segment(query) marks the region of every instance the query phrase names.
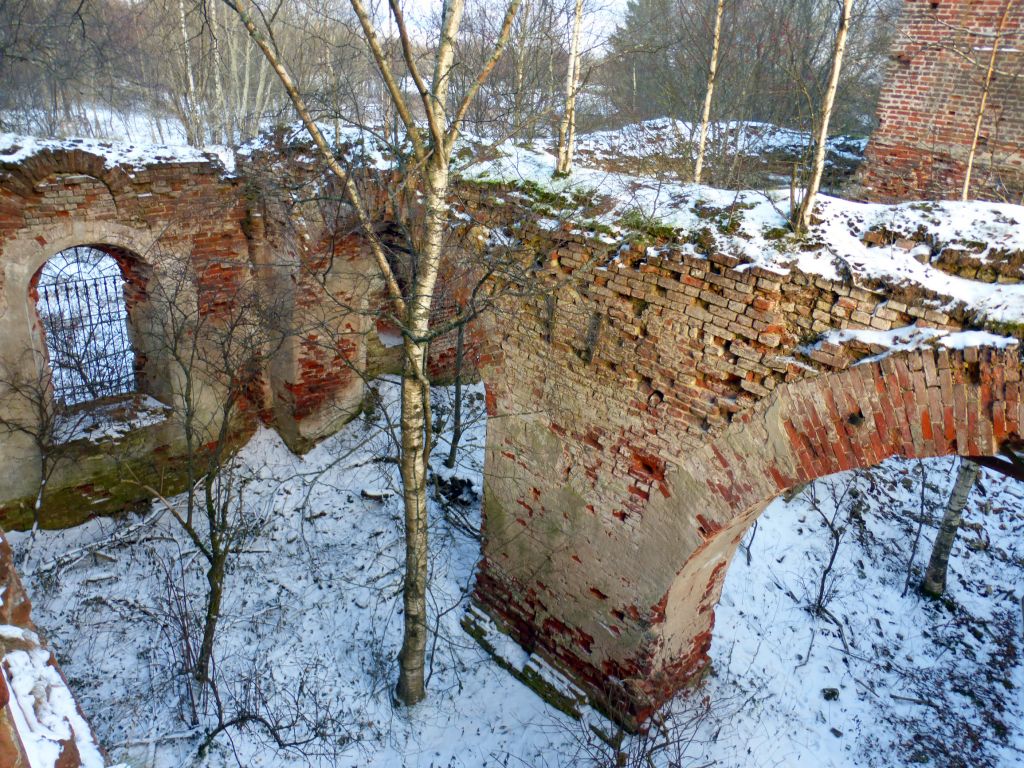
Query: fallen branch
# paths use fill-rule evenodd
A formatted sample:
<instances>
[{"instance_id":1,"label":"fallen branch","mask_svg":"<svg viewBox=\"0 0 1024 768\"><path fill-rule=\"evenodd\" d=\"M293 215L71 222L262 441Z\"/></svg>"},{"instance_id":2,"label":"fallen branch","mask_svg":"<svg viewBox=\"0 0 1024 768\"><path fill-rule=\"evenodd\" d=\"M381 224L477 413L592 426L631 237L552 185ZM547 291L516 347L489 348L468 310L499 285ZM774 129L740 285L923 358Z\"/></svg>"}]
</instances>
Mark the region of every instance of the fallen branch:
<instances>
[{"instance_id":1,"label":"fallen branch","mask_svg":"<svg viewBox=\"0 0 1024 768\"><path fill-rule=\"evenodd\" d=\"M905 702L929 707L938 710L942 709L936 703L918 698L900 696L895 694L889 694L892 699Z\"/></svg>"}]
</instances>

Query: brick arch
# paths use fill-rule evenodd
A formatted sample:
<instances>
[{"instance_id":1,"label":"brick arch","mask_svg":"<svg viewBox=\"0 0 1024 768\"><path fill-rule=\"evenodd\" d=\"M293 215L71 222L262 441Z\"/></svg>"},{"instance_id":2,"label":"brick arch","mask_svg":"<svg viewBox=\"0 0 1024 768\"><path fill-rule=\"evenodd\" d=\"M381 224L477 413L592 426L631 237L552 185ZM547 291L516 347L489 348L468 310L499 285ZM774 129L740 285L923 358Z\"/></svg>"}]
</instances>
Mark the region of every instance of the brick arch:
<instances>
[{"instance_id":1,"label":"brick arch","mask_svg":"<svg viewBox=\"0 0 1024 768\"><path fill-rule=\"evenodd\" d=\"M57 254L77 246L94 247L113 256L126 276L132 275L132 282L143 288L154 268L154 248L158 237L144 224L131 224L115 221L64 220L55 222L40 234L38 228L20 233L7 240L0 239L0 255L6 268L6 274L0 269L0 321L13 309L16 316L22 313L22 305L27 313L25 318L31 326L34 316L34 306L31 301L21 301L29 298L40 271L47 261Z\"/></svg>"},{"instance_id":2,"label":"brick arch","mask_svg":"<svg viewBox=\"0 0 1024 768\"><path fill-rule=\"evenodd\" d=\"M987 347L952 350L929 348L899 353L839 371L785 384L712 443L694 454L678 472L685 486L701 489L691 504L700 540L676 573L664 600L664 632L655 656L661 661L656 685L646 682L643 689L653 707L705 669L717 603L729 563L743 534L771 501L792 487L842 471L872 467L891 457L996 456L1004 445L1020 444L1024 387L1019 346L1002 349Z\"/></svg>"},{"instance_id":3,"label":"brick arch","mask_svg":"<svg viewBox=\"0 0 1024 768\"><path fill-rule=\"evenodd\" d=\"M131 182L128 172L121 166L108 167L105 158L78 149L45 149L18 163L0 163L0 185L23 198L31 198L39 195L38 185L49 177L63 175L85 175L96 179L104 185L114 200L116 206L120 208L119 201Z\"/></svg>"},{"instance_id":4,"label":"brick arch","mask_svg":"<svg viewBox=\"0 0 1024 768\"><path fill-rule=\"evenodd\" d=\"M35 290L45 264L59 254L78 247L90 248L99 251L112 258L117 264L125 281L125 288L129 302L142 300L146 294L148 282L152 275L153 264L130 247L102 242L85 241L55 249L51 247L46 252L53 251L38 264L29 282L29 294L31 299L36 300Z\"/></svg>"},{"instance_id":5,"label":"brick arch","mask_svg":"<svg viewBox=\"0 0 1024 768\"><path fill-rule=\"evenodd\" d=\"M599 453L586 442L606 440L540 422L530 414L502 414L504 383L488 382L495 437L489 433L484 506L484 553L475 598L521 644L555 662L622 723L635 727L680 688L698 679L707 666L715 609L727 568L745 531L773 499L792 486L840 471L873 466L892 456L995 455L1004 444L1020 442L1024 388L1019 346L1002 348L922 349L901 352L826 373L814 372L781 384L704 443L671 456L644 453L623 440L611 446L626 474L613 490L588 495L585 473L616 473L615 466L587 465ZM684 444L685 433L650 402L640 422L668 443ZM523 488L528 461L559 467L563 478L561 489ZM528 445L533 457L503 446Z\"/></svg>"}]
</instances>

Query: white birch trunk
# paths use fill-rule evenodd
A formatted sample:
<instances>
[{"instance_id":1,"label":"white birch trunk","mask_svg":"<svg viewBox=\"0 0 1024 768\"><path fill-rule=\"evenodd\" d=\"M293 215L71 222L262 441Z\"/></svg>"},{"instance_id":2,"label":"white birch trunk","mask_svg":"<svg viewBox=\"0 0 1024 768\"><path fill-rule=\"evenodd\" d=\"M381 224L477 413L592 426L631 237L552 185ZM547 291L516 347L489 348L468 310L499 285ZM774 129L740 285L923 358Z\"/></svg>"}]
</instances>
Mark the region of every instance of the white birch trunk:
<instances>
[{"instance_id":1,"label":"white birch trunk","mask_svg":"<svg viewBox=\"0 0 1024 768\"><path fill-rule=\"evenodd\" d=\"M565 109L559 128L555 176L562 176L571 173L574 151L576 119L575 113L577 92L579 87L580 71L580 52L579 47L582 17L583 0L575 0L574 14L570 44L569 60L566 80Z\"/></svg>"},{"instance_id":2,"label":"white birch trunk","mask_svg":"<svg viewBox=\"0 0 1024 768\"><path fill-rule=\"evenodd\" d=\"M795 229L801 233L806 231L810 225L815 201L820 188L824 167L829 127L849 32L852 8L854 0L843 0L839 26L835 40L830 76L822 108L820 122L815 141L815 150L811 178L795 222Z\"/></svg>"},{"instance_id":3,"label":"white birch trunk","mask_svg":"<svg viewBox=\"0 0 1024 768\"><path fill-rule=\"evenodd\" d=\"M185 124L187 139L192 145L198 145L202 143L196 117L197 108L196 97L196 88L191 59L191 45L186 20L184 0L179 0L178 5L180 29L183 40L183 52L187 89L187 102L185 110Z\"/></svg>"},{"instance_id":4,"label":"white birch trunk","mask_svg":"<svg viewBox=\"0 0 1024 768\"><path fill-rule=\"evenodd\" d=\"M995 72L1000 41L1015 0L1007 0L992 46L988 67L985 75L981 97L966 165L964 180L961 193L961 200L966 202L969 198L969 194L973 170L993 77Z\"/></svg>"},{"instance_id":5,"label":"white birch trunk","mask_svg":"<svg viewBox=\"0 0 1024 768\"><path fill-rule=\"evenodd\" d=\"M945 590L949 557L962 519L962 514L971 491L980 473L980 468L978 464L965 458L961 462L955 483L951 492L935 542L921 589L926 594L937 597L942 595Z\"/></svg>"},{"instance_id":6,"label":"white birch trunk","mask_svg":"<svg viewBox=\"0 0 1024 768\"><path fill-rule=\"evenodd\" d=\"M703 168L713 95L717 74L722 22L724 11L725 0L717 0L713 37L713 43L706 90L701 120L698 144L694 172L694 184L700 184Z\"/></svg>"}]
</instances>

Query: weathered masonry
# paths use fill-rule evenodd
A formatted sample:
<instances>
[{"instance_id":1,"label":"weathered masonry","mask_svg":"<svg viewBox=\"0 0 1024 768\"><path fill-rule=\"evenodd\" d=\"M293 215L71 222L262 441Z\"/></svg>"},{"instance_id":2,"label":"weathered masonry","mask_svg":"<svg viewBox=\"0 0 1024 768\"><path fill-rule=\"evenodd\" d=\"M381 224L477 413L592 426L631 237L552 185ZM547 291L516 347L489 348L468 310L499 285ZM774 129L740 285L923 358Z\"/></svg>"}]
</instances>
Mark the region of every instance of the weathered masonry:
<instances>
[{"instance_id":1,"label":"weathered masonry","mask_svg":"<svg viewBox=\"0 0 1024 768\"><path fill-rule=\"evenodd\" d=\"M879 126L871 138L861 176L862 193L871 199L886 202L908 199L954 199L959 197L981 107L986 75L996 46L995 66L980 128L970 196L1019 203L1024 195L1024 5L1006 0L906 0L878 112Z\"/></svg>"},{"instance_id":2,"label":"weathered masonry","mask_svg":"<svg viewBox=\"0 0 1024 768\"><path fill-rule=\"evenodd\" d=\"M536 231L525 237L557 275L579 278L550 297L536 298L500 324L481 360L490 413L486 447L483 549L475 600L521 645L553 662L624 723L635 725L706 669L714 615L727 567L744 533L768 503L789 488L836 472L875 465L888 457L991 456L1021 437L1024 403L1020 349L1016 342L970 341L961 349L937 345L877 356L879 348L826 335L836 329L936 328L954 331L969 325L967 318L926 308L933 297L916 289L882 285L866 288L793 270L782 276L716 252L705 258L666 250L656 257L642 248L626 253L573 234Z\"/></svg>"},{"instance_id":3,"label":"weathered masonry","mask_svg":"<svg viewBox=\"0 0 1024 768\"><path fill-rule=\"evenodd\" d=\"M195 325L223 323L253 286L275 303L256 310L273 316L280 333L262 369L253 371L230 434L238 440L260 419L274 424L290 444L300 449L345 421L361 403L372 317L362 311L376 288L357 238L336 236L330 212L312 204L288 210L281 196L254 190L263 177L228 174L216 158L191 151L187 157L117 158L118 147L51 142L23 159L7 162L0 155L0 422L4 426L0 450L0 525L7 528L28 525L40 481L40 434L32 432L42 413L52 419L59 387L46 376L58 367L39 303L49 300L53 311L70 305L80 316L65 318L65 327L78 329L69 339L82 342L80 297L93 297L96 280L41 287L42 268L56 256L80 247L114 260L123 292L126 353L134 397L101 397L72 409L77 422L63 443L49 479L41 523L50 527L80 521L90 514L117 510L148 496L142 481L166 494L180 490L185 449L179 422L160 416L160 405L177 406L187 384L206 394L197 398L195 419L215 434L225 372L214 365L198 366L191 384L177 362L183 318ZM103 436L103 422L113 419L142 425L112 437ZM139 423L140 401L150 407Z\"/></svg>"},{"instance_id":4,"label":"weathered masonry","mask_svg":"<svg viewBox=\"0 0 1024 768\"><path fill-rule=\"evenodd\" d=\"M993 336L961 337L954 347L938 341L885 355L869 344L828 335L842 329L929 328L953 332L978 325L965 309L934 309L949 302L918 287L827 278L791 269L784 274L743 263L713 248L700 257L675 246L649 250L531 223L529 211L491 202L492 189L462 189L473 220L504 228L514 220L519 251L556 290L523 293L471 333L471 348L486 386L490 417L486 449L483 553L475 598L521 645L554 663L626 724L634 725L705 670L716 604L730 558L744 532L768 502L788 488L831 473L875 464L889 456L990 455L1019 440L1024 413L1019 345ZM0 364L6 377L46 373L50 360L39 312L40 270L50 259L74 246L89 246L113 258L122 274L137 393L173 407L182 394L163 319L186 310L201 318L221 319L252 282L277 300L282 334L251 377L237 437L262 418L299 449L336 428L362 403L364 378L393 364L376 319L381 303L372 265L333 195L276 194L317 176L302 164L252 157L233 175L212 159L117 163L100 153L61 146L0 166ZM145 498L147 491L122 479L151 470L172 493L182 434L175 419L163 419L110 440L75 439L52 481L43 525L65 524ZM41 454L30 438L6 431L0 450L7 471L0 484L3 525L29 523ZM968 252L951 249L931 266L968 277L980 269ZM1002 264L985 266L992 281L1020 284L1022 254L1009 254ZM31 407L4 387L0 419L31 419ZM439 373L450 362L451 348L441 344L432 365ZM212 372L201 380L214 405L221 380ZM876 231L878 247L900 250L887 233ZM172 290L185 265L188 290ZM996 329L1019 337L1019 328Z\"/></svg>"}]
</instances>

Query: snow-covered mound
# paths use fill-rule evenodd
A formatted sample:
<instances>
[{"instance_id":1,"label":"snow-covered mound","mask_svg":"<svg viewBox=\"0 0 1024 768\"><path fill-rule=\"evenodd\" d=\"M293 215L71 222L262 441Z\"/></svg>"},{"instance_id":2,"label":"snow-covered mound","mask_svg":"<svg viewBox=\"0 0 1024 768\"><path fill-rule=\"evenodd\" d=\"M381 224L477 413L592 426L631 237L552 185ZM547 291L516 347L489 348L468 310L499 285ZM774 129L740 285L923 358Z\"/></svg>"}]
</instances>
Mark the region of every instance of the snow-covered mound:
<instances>
[{"instance_id":1,"label":"snow-covered mound","mask_svg":"<svg viewBox=\"0 0 1024 768\"><path fill-rule=\"evenodd\" d=\"M627 158L669 157L683 154L692 160L696 155L696 146L699 139L700 124L668 118L658 118L637 123L631 123L613 130L591 132L578 137L577 149L587 161L620 161ZM754 156L777 154L797 159L809 153L814 140L809 133L761 122L749 121L710 122L707 141L711 147L727 148L731 152ZM841 160L854 163L862 160L867 139L855 137L838 136L830 139L827 146L828 161Z\"/></svg>"}]
</instances>

